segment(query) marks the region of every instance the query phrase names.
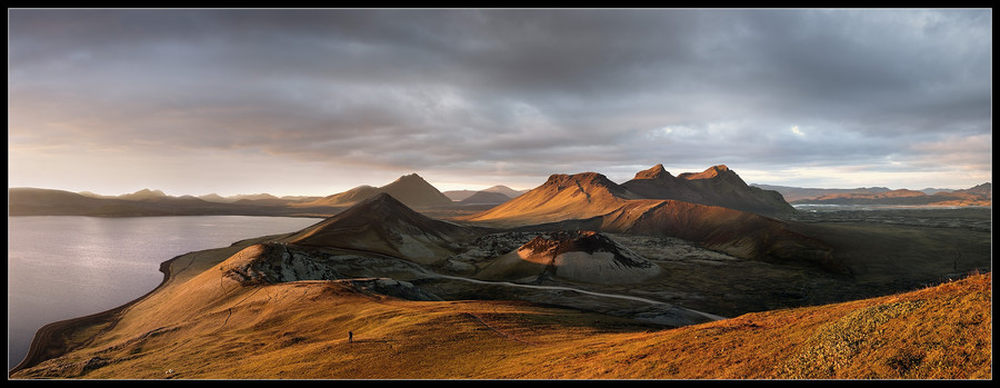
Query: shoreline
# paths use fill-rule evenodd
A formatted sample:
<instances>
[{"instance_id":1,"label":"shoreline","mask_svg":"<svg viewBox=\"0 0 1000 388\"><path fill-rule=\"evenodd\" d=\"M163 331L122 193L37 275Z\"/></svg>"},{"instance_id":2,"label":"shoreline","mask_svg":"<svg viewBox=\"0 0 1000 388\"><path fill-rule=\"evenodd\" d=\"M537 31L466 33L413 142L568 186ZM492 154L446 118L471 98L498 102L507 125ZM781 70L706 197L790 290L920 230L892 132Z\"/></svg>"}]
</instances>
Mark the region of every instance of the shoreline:
<instances>
[{"instance_id":1,"label":"shoreline","mask_svg":"<svg viewBox=\"0 0 1000 388\"><path fill-rule=\"evenodd\" d=\"M288 234L276 234L240 239L225 247L210 248L202 250L191 251L174 257L160 263L159 270L163 274L163 278L157 286L148 292L120 306L100 312L80 317L57 321L47 324L38 329L33 337L24 359L8 371L8 378L13 374L19 371L36 365L53 357L46 357L43 350L52 348L55 344L53 338L58 335L81 325L107 322L115 318L118 314L160 290L172 279L174 274L171 270L172 264L179 259L200 252L237 246L240 244L259 239L279 238ZM64 355L67 349L62 349Z\"/></svg>"},{"instance_id":2,"label":"shoreline","mask_svg":"<svg viewBox=\"0 0 1000 388\"><path fill-rule=\"evenodd\" d=\"M49 349L54 345L53 338L58 335L84 324L94 324L108 321L121 312L151 295L162 288L171 278L172 273L169 268L175 260L199 251L192 251L177 256L161 263L159 269L164 275L162 281L153 289L145 294L118 307L81 317L58 321L47 324L37 330L23 360L8 371L8 377L19 371L36 365L51 358L46 358L43 349Z\"/></svg>"},{"instance_id":3,"label":"shoreline","mask_svg":"<svg viewBox=\"0 0 1000 388\"><path fill-rule=\"evenodd\" d=\"M147 215L102 215L80 214L25 214L9 215L9 218L16 217L83 217L106 218L139 218L162 217L193 217L216 216L224 217L227 216L252 217L275 217L298 218L312 218L323 219L331 217L332 215L298 213L293 215L271 214L189 214L169 214Z\"/></svg>"}]
</instances>

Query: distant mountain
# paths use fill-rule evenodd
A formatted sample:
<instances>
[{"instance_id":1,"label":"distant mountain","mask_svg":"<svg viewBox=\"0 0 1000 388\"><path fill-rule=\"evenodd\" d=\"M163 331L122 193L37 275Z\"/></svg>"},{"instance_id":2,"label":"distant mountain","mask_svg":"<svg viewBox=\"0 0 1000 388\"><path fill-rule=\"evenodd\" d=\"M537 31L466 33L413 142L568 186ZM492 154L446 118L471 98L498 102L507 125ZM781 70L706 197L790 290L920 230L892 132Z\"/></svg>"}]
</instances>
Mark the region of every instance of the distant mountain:
<instances>
[{"instance_id":1,"label":"distant mountain","mask_svg":"<svg viewBox=\"0 0 1000 388\"><path fill-rule=\"evenodd\" d=\"M205 201L219 203L228 203L235 202L235 199L226 198L214 193L198 196L196 197Z\"/></svg>"},{"instance_id":2,"label":"distant mountain","mask_svg":"<svg viewBox=\"0 0 1000 388\"><path fill-rule=\"evenodd\" d=\"M530 190L515 190L503 185L497 185L483 190L481 191L488 192L494 192L503 194L511 198L515 198L525 193Z\"/></svg>"},{"instance_id":3,"label":"distant mountain","mask_svg":"<svg viewBox=\"0 0 1000 388\"><path fill-rule=\"evenodd\" d=\"M830 194L808 199L802 199L792 202L799 204L827 204L850 205L880 205L921 206L927 205L936 206L991 206L992 201L992 185L988 182L968 189L956 190L949 192L938 192L932 195L928 195L924 192L905 189L894 190L878 193L846 193Z\"/></svg>"},{"instance_id":4,"label":"distant mountain","mask_svg":"<svg viewBox=\"0 0 1000 388\"><path fill-rule=\"evenodd\" d=\"M479 192L475 190L453 190L449 191L446 191L442 193L450 199L454 201L461 201Z\"/></svg>"},{"instance_id":5,"label":"distant mountain","mask_svg":"<svg viewBox=\"0 0 1000 388\"><path fill-rule=\"evenodd\" d=\"M168 196L160 190L151 190L147 188L138 191L130 194L124 194L117 197L118 199L131 200L135 201L140 200L146 200L164 198Z\"/></svg>"},{"instance_id":6,"label":"distant mountain","mask_svg":"<svg viewBox=\"0 0 1000 388\"><path fill-rule=\"evenodd\" d=\"M646 199L669 199L714 206L718 206L767 215L781 215L795 212L794 208L784 200L778 192L749 186L733 171L724 165L713 166L699 173L683 173L675 177L665 170L661 163L649 169L638 172L634 178L621 186Z\"/></svg>"},{"instance_id":7,"label":"distant mountain","mask_svg":"<svg viewBox=\"0 0 1000 388\"><path fill-rule=\"evenodd\" d=\"M87 191L82 191L77 193L78 194L85 197L92 198L99 198L103 199L112 198L116 198L115 196L103 195Z\"/></svg>"},{"instance_id":8,"label":"distant mountain","mask_svg":"<svg viewBox=\"0 0 1000 388\"><path fill-rule=\"evenodd\" d=\"M467 198L458 202L457 205L463 206L474 205L498 205L511 200L510 196L497 192L480 191Z\"/></svg>"},{"instance_id":9,"label":"distant mountain","mask_svg":"<svg viewBox=\"0 0 1000 388\"><path fill-rule=\"evenodd\" d=\"M905 189L900 189L877 193L845 193L829 194L808 200L809 201L822 201L849 200L873 200L901 198L924 197L928 195L920 191L917 191Z\"/></svg>"},{"instance_id":10,"label":"distant mountain","mask_svg":"<svg viewBox=\"0 0 1000 388\"><path fill-rule=\"evenodd\" d=\"M954 191L956 190L952 189L932 188L928 187L920 190L919 191L926 193L924 194L932 195L943 192L944 193L949 193Z\"/></svg>"},{"instance_id":11,"label":"distant mountain","mask_svg":"<svg viewBox=\"0 0 1000 388\"><path fill-rule=\"evenodd\" d=\"M442 192L445 195L454 201L462 201L480 192L499 193L504 195L509 198L515 198L525 193L530 190L515 190L503 185L497 185L480 191L470 190L455 190Z\"/></svg>"},{"instance_id":12,"label":"distant mountain","mask_svg":"<svg viewBox=\"0 0 1000 388\"><path fill-rule=\"evenodd\" d=\"M259 193L257 194L240 194L233 196L229 197L229 198L237 201L240 200L278 200L279 198L273 195L266 193Z\"/></svg>"},{"instance_id":13,"label":"distant mountain","mask_svg":"<svg viewBox=\"0 0 1000 388\"><path fill-rule=\"evenodd\" d=\"M268 193L252 194L240 194L227 197L223 197L215 193L203 195L196 197L205 201L219 203L237 203L257 205L276 206L286 205L293 202L302 202L313 201L322 198L317 196L286 196L278 197Z\"/></svg>"},{"instance_id":14,"label":"distant mountain","mask_svg":"<svg viewBox=\"0 0 1000 388\"><path fill-rule=\"evenodd\" d=\"M416 262L427 264L456 253L458 242L475 235L472 230L452 223L432 219L415 212L389 194L382 191L346 210L317 224L303 230L287 238L287 242L305 246L335 247L371 251L412 260Z\"/></svg>"},{"instance_id":15,"label":"distant mountain","mask_svg":"<svg viewBox=\"0 0 1000 388\"><path fill-rule=\"evenodd\" d=\"M111 215L132 212L142 212L140 206L132 202L115 199L105 199L88 197L67 191L31 188L8 188L9 210L9 216L34 215Z\"/></svg>"},{"instance_id":16,"label":"distant mountain","mask_svg":"<svg viewBox=\"0 0 1000 388\"><path fill-rule=\"evenodd\" d=\"M750 184L754 186L767 190L771 190L779 192L785 200L791 203L805 199L811 199L833 194L874 194L892 191L887 187L866 187L851 189L835 189L813 188L804 188L785 186L758 184Z\"/></svg>"},{"instance_id":17,"label":"distant mountain","mask_svg":"<svg viewBox=\"0 0 1000 388\"><path fill-rule=\"evenodd\" d=\"M302 202L313 201L321 198L323 197L317 196L294 196L288 195L290 196L284 196L280 197L280 199L295 202Z\"/></svg>"},{"instance_id":18,"label":"distant mountain","mask_svg":"<svg viewBox=\"0 0 1000 388\"><path fill-rule=\"evenodd\" d=\"M974 195L989 199L993 198L992 197L992 186L990 182L987 182L968 189L956 190L952 193L961 193Z\"/></svg>"},{"instance_id":19,"label":"distant mountain","mask_svg":"<svg viewBox=\"0 0 1000 388\"><path fill-rule=\"evenodd\" d=\"M212 202L191 196L174 197L165 195L161 196L155 190L145 190L119 197L90 197L68 191L32 188L9 188L9 216L53 215L69 215L115 217L165 216L176 215L220 215L275 216L331 214L340 209L326 208L294 208L287 206L290 201L277 199L269 200L242 200L231 203Z\"/></svg>"},{"instance_id":20,"label":"distant mountain","mask_svg":"<svg viewBox=\"0 0 1000 388\"><path fill-rule=\"evenodd\" d=\"M331 206L345 206L355 204L371 197L381 192L378 187L363 185L351 189L347 191L339 193L309 202L304 203L303 206L308 205L317 205L321 204Z\"/></svg>"},{"instance_id":21,"label":"distant mountain","mask_svg":"<svg viewBox=\"0 0 1000 388\"><path fill-rule=\"evenodd\" d=\"M400 177L395 181L384 186L376 188L371 186L360 186L347 191L312 201L295 204L296 207L323 206L351 206L380 193L387 193L396 199L410 207L420 208L442 206L451 206L454 202L435 188L418 175L414 173Z\"/></svg>"},{"instance_id":22,"label":"distant mountain","mask_svg":"<svg viewBox=\"0 0 1000 388\"><path fill-rule=\"evenodd\" d=\"M209 203L192 197L180 198L157 195L158 191L142 190L136 193L118 197L106 198L93 198L66 191L31 188L12 188L8 190L10 216L36 215L74 215L97 216L151 216L174 215L225 214L227 210L220 204Z\"/></svg>"}]
</instances>

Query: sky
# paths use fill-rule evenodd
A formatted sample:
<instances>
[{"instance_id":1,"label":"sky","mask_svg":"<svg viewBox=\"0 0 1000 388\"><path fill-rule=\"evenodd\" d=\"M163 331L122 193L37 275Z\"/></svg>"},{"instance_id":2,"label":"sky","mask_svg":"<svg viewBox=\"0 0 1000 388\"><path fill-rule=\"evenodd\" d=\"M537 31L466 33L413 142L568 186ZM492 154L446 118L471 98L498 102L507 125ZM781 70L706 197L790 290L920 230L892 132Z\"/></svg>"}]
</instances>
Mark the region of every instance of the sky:
<instances>
[{"instance_id":1,"label":"sky","mask_svg":"<svg viewBox=\"0 0 1000 388\"><path fill-rule=\"evenodd\" d=\"M810 187L968 188L992 179L992 11L988 9L797 9L481 10L256 9L248 10L8 9L8 187L39 187L117 195L149 187L174 195L269 193L280 195L329 195L363 184L381 186L405 174L417 173L441 190L480 189L499 184L523 190L542 184L551 174L596 171L619 183L660 162L674 175L724 163L749 183Z\"/></svg>"}]
</instances>

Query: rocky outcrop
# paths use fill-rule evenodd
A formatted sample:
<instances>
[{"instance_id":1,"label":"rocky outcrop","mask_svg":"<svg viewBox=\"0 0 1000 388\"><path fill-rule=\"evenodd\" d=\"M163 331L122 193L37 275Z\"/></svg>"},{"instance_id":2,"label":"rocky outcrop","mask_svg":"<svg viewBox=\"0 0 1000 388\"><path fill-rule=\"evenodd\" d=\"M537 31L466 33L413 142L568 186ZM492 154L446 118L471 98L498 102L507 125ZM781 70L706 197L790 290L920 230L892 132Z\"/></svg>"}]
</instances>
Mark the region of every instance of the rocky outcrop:
<instances>
[{"instance_id":1,"label":"rocky outcrop","mask_svg":"<svg viewBox=\"0 0 1000 388\"><path fill-rule=\"evenodd\" d=\"M327 280L346 285L355 290L367 294L381 294L409 300L442 300L435 295L420 289L409 282L383 277L356 277L350 272L341 273L338 268L350 270L352 263L340 263L341 256L326 258L322 255L314 255L291 248L284 244L267 243L254 245L244 249L220 265L223 277L238 282L241 286L246 287L310 280ZM355 256L346 256L346 261L351 261ZM396 265L397 272L401 269Z\"/></svg>"},{"instance_id":2,"label":"rocky outcrop","mask_svg":"<svg viewBox=\"0 0 1000 388\"><path fill-rule=\"evenodd\" d=\"M485 278L514 280L528 276L542 277L549 276L571 281L604 284L625 284L642 282L660 274L660 267L604 235L593 231L559 231L540 235L512 252L498 258L483 269L479 276Z\"/></svg>"}]
</instances>

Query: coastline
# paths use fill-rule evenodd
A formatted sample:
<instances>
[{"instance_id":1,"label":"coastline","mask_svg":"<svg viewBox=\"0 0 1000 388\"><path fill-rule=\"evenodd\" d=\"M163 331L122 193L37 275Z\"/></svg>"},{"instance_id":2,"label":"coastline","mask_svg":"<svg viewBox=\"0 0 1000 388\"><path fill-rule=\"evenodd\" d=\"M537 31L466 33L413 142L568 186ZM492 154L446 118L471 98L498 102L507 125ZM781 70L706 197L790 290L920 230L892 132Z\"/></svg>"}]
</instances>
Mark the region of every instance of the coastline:
<instances>
[{"instance_id":1,"label":"coastline","mask_svg":"<svg viewBox=\"0 0 1000 388\"><path fill-rule=\"evenodd\" d=\"M172 274L170 268L173 262L182 257L186 256L199 251L192 251L172 258L161 263L159 269L164 275L160 284L145 294L120 306L104 311L81 317L53 322L41 327L35 334L24 359L7 372L9 376L23 369L29 368L50 358L46 356L51 353L46 351L60 345L64 348L58 350L65 352L65 344L56 344L53 338L79 326L109 322L121 312L151 295L162 288L171 278Z\"/></svg>"},{"instance_id":2,"label":"coastline","mask_svg":"<svg viewBox=\"0 0 1000 388\"><path fill-rule=\"evenodd\" d=\"M183 272L188 266L181 269L176 273L172 270L172 264L179 259L203 252L237 247L243 245L249 245L261 240L267 240L279 238L289 235L288 233L283 233L246 238L236 241L227 246L191 251L174 257L160 263L159 270L163 274L163 278L157 286L148 292L120 306L100 312L80 317L57 321L47 324L38 329L33 337L24 359L8 371L8 378L16 372L36 365L46 360L53 358L52 353L66 354L67 345L56 340L60 335L83 325L89 325L112 322L116 320L119 314L164 288L174 278L177 273Z\"/></svg>"}]
</instances>

